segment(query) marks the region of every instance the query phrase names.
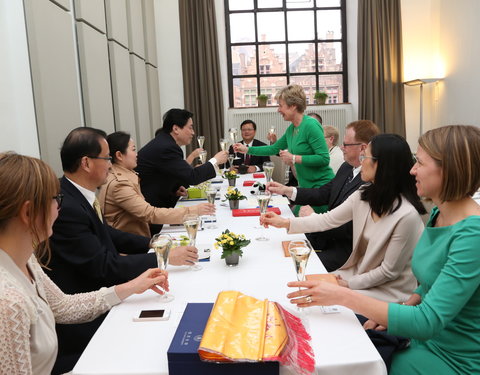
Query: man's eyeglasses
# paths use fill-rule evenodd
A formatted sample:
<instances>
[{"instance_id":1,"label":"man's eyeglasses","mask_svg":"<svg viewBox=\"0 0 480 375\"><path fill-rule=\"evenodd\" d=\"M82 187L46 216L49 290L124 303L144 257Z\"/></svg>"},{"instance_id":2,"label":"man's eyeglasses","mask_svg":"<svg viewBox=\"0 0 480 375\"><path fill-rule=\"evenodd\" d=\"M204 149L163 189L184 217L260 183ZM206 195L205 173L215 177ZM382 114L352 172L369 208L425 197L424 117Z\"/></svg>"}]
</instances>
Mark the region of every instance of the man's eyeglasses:
<instances>
[{"instance_id":1,"label":"man's eyeglasses","mask_svg":"<svg viewBox=\"0 0 480 375\"><path fill-rule=\"evenodd\" d=\"M99 159L106 160L110 162L112 161L112 157L108 157L94 156L87 156L88 158L95 159Z\"/></svg>"},{"instance_id":2,"label":"man's eyeglasses","mask_svg":"<svg viewBox=\"0 0 480 375\"><path fill-rule=\"evenodd\" d=\"M60 209L62 204L64 195L63 194L59 194L51 198L54 199L55 199L57 203L57 209Z\"/></svg>"},{"instance_id":3,"label":"man's eyeglasses","mask_svg":"<svg viewBox=\"0 0 480 375\"><path fill-rule=\"evenodd\" d=\"M242 128L241 131L255 131L255 129L251 128Z\"/></svg>"},{"instance_id":4,"label":"man's eyeglasses","mask_svg":"<svg viewBox=\"0 0 480 375\"><path fill-rule=\"evenodd\" d=\"M374 160L379 160L375 157L371 156L360 155L359 158L360 163L361 163L366 159L368 158Z\"/></svg>"},{"instance_id":5,"label":"man's eyeglasses","mask_svg":"<svg viewBox=\"0 0 480 375\"><path fill-rule=\"evenodd\" d=\"M363 144L361 143L343 143L343 147L354 146Z\"/></svg>"}]
</instances>

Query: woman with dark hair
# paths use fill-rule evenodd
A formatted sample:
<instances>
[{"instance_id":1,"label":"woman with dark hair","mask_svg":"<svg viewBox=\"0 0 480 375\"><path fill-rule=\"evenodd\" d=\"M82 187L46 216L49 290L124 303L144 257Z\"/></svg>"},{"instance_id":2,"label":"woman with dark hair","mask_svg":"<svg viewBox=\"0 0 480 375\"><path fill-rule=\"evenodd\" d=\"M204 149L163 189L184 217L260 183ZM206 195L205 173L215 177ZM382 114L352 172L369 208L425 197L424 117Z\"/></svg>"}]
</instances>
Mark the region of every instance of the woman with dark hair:
<instances>
[{"instance_id":1,"label":"woman with dark hair","mask_svg":"<svg viewBox=\"0 0 480 375\"><path fill-rule=\"evenodd\" d=\"M415 180L409 173L414 163L410 149L406 141L401 136L390 134L382 134L374 137L360 158L362 166L361 171L361 178L368 183L350 196L343 204L324 214L313 214L306 217L286 219L269 212L260 221L266 226L284 227L291 233L319 232L331 229L353 220L353 236L352 253L344 265L335 271L340 285L358 291L363 294L390 302L403 302L409 297L417 285L411 269L411 258L414 247L423 229L423 225L420 215L426 212L416 193Z\"/></svg>"},{"instance_id":2,"label":"woman with dark hair","mask_svg":"<svg viewBox=\"0 0 480 375\"><path fill-rule=\"evenodd\" d=\"M62 200L58 179L50 167L41 160L12 153L2 153L0 159L0 241L0 374L50 374L57 356L58 346L55 324L88 323L134 293L141 293L150 288L162 295L158 285L168 290L167 274L157 268L148 270L136 278L128 282L95 291L70 295L64 294L60 289L44 272L38 259L49 258L48 238L52 235L52 226L58 215Z\"/></svg>"},{"instance_id":3,"label":"woman with dark hair","mask_svg":"<svg viewBox=\"0 0 480 375\"><path fill-rule=\"evenodd\" d=\"M194 206L174 208L163 208L155 207L146 202L141 192L137 173L133 170L137 165L137 154L134 142L128 133L120 131L108 135L107 139L112 159L112 166L106 183L100 187L99 200L105 218L110 226L123 231L150 237L151 233L148 224L182 224L182 219L186 214L193 213L200 215L209 215L215 213L215 205L208 203L202 203Z\"/></svg>"}]
</instances>

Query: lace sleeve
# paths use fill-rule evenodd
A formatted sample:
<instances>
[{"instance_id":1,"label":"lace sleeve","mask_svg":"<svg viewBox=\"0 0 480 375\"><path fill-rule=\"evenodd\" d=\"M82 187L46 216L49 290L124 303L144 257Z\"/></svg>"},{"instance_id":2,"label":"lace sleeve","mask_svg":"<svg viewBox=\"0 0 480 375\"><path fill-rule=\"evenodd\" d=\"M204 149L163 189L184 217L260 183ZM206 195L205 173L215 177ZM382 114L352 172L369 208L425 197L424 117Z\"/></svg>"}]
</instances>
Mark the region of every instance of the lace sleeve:
<instances>
[{"instance_id":1,"label":"lace sleeve","mask_svg":"<svg viewBox=\"0 0 480 375\"><path fill-rule=\"evenodd\" d=\"M8 289L4 291L0 300L0 374L20 374L25 375L32 374L29 334L30 319L24 297L14 289Z\"/></svg>"},{"instance_id":2,"label":"lace sleeve","mask_svg":"<svg viewBox=\"0 0 480 375\"><path fill-rule=\"evenodd\" d=\"M60 289L43 271L37 263L36 266L36 278L39 285L43 288L46 298L55 317L56 322L61 324L70 323L79 323L91 321L103 313L107 311L113 306L121 302L114 290L115 287L105 288L92 292L69 295L63 293Z\"/></svg>"}]
</instances>

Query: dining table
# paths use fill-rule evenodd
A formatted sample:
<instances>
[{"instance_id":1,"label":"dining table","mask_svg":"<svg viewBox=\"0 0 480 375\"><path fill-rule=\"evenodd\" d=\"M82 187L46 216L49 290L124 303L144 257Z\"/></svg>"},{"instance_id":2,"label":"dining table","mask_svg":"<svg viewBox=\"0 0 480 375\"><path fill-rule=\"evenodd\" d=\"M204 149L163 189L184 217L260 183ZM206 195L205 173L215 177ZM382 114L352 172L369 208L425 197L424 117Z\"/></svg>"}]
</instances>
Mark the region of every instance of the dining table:
<instances>
[{"instance_id":1,"label":"dining table","mask_svg":"<svg viewBox=\"0 0 480 375\"><path fill-rule=\"evenodd\" d=\"M217 189L216 212L216 221L211 217L206 217L195 241L199 252L201 270L194 270L188 266L167 266L170 290L174 300L164 304L157 293L149 290L140 295L133 295L112 308L86 348L73 370L73 375L98 375L125 374L164 375L169 374L167 352L183 313L188 303L214 303L220 291L234 290L259 299L265 299L279 303L291 312L300 316L311 338L311 343L315 356L315 368L317 373L323 375L387 375L385 364L352 310L341 306L324 308L317 306L304 309L299 312L286 296L294 290L286 285L297 277L292 257L286 256L281 242L305 238L304 234L289 235L285 230L271 227L265 229L259 225L259 216L234 216L224 197L228 186L227 181L218 176L211 181L211 186ZM252 242L243 249L243 254L237 266L229 267L221 256L221 249L214 248L215 239L226 229L237 234L242 234ZM236 187L247 198L239 202L240 209L258 208L252 181L266 184L263 174L245 174L236 179ZM140 310L167 309L170 313L169 319L162 321L134 321ZM288 199L280 195L272 195L269 206L278 207L283 217L293 217ZM306 268L306 274L321 274L327 271L313 251ZM166 225L161 231L175 238L187 234L182 226ZM180 199L176 206L188 206L202 202L198 200ZM280 374L290 374L292 369L280 365ZM263 242L255 239L262 234L269 239Z\"/></svg>"}]
</instances>

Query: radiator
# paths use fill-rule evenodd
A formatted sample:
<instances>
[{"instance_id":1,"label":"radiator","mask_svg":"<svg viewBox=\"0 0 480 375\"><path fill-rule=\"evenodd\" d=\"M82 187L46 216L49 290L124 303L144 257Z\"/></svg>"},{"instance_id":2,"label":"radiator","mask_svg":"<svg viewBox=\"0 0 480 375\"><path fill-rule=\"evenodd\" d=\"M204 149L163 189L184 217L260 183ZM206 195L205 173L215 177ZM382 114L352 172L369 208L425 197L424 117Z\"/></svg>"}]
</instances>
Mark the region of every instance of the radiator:
<instances>
[{"instance_id":1,"label":"radiator","mask_svg":"<svg viewBox=\"0 0 480 375\"><path fill-rule=\"evenodd\" d=\"M283 118L277 111L277 107L267 107L265 108L252 108L228 109L226 128L225 131L225 136L228 137L228 129L232 127L238 128L238 138L241 139L241 135L239 127L242 122L247 119L253 120L257 125L257 129L256 138L267 143L267 134L271 126L275 126L277 136L283 135L289 123L283 120ZM352 108L350 104L339 104L335 105L308 106L305 113L316 112L323 118L323 125L330 125L336 127L339 132L339 144L343 141L344 134L346 125L352 121Z\"/></svg>"}]
</instances>

